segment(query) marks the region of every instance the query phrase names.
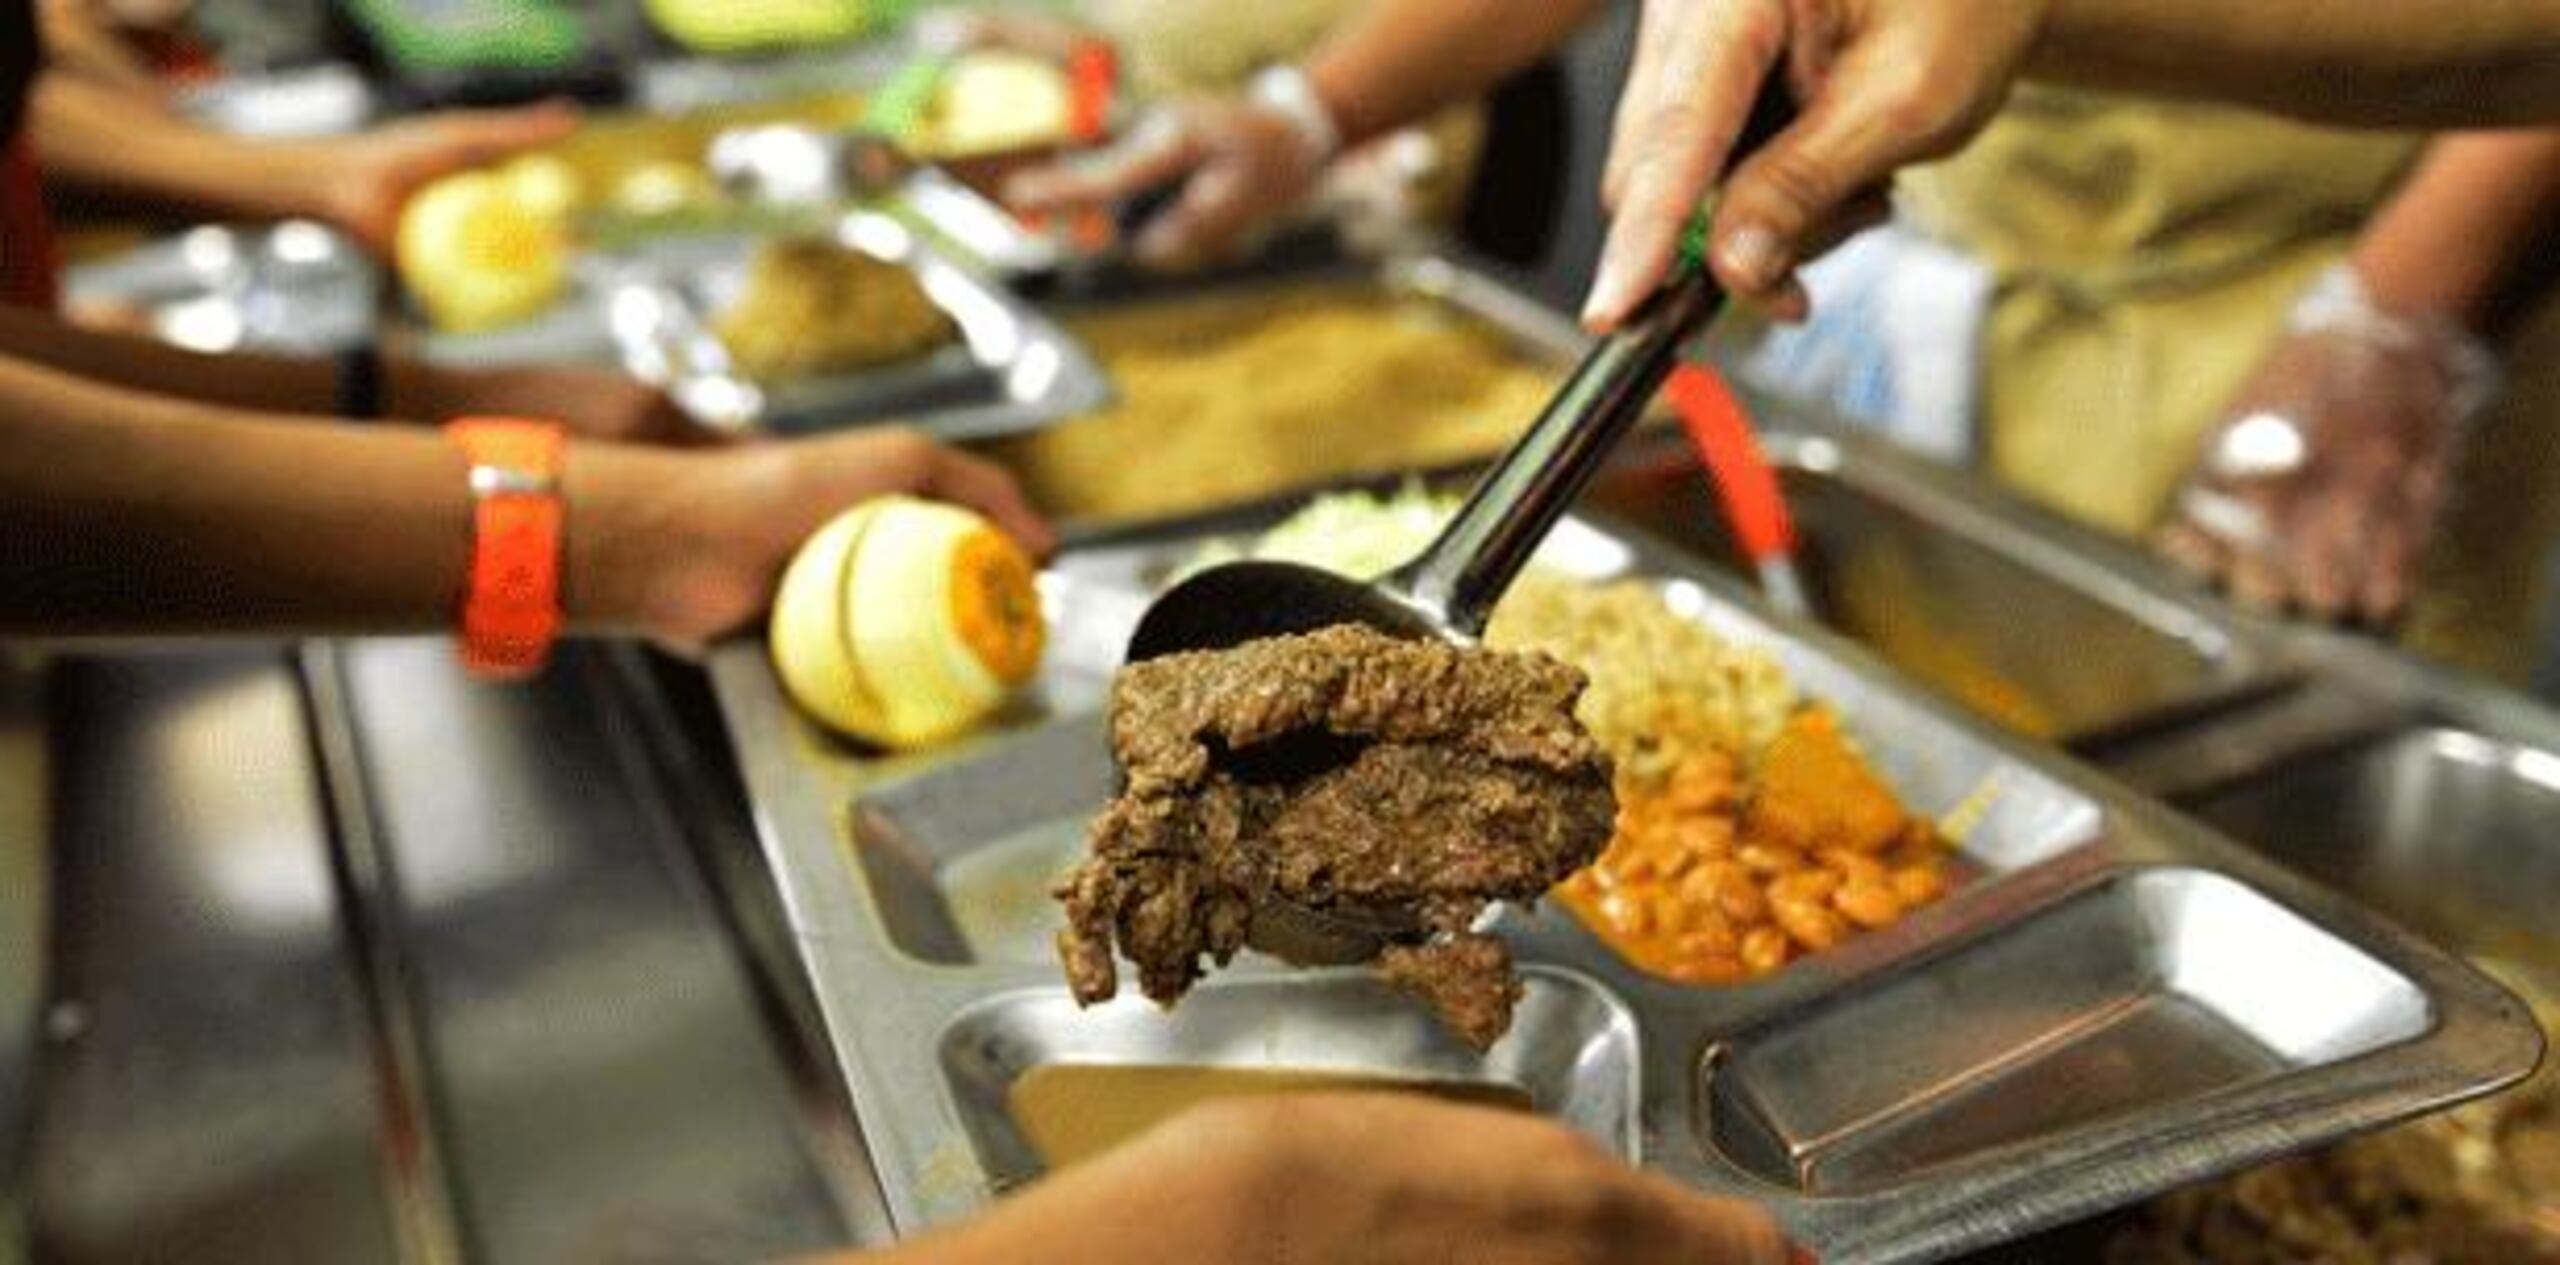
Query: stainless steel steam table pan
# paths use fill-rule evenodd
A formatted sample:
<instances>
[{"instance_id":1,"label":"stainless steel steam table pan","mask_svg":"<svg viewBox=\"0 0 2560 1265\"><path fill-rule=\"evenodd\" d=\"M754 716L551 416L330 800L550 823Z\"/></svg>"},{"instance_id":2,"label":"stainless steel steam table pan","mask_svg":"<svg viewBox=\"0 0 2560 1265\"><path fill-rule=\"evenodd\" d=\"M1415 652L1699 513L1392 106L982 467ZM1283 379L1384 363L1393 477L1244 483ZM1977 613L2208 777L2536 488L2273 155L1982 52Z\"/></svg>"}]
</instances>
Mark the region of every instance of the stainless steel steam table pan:
<instances>
[{"instance_id":1,"label":"stainless steel steam table pan","mask_svg":"<svg viewBox=\"0 0 2560 1265\"><path fill-rule=\"evenodd\" d=\"M1754 401L1799 531L1799 564L1821 622L1867 646L1906 673L2015 732L2087 753L2106 751L2161 731L2192 727L2290 688L2304 671L2275 630L2201 597L2124 544L2030 506L1977 476L1895 451L1889 444L1776 402ZM1631 453L1589 499L1680 548L1748 571L1686 446L1657 444Z\"/></svg>"}]
</instances>

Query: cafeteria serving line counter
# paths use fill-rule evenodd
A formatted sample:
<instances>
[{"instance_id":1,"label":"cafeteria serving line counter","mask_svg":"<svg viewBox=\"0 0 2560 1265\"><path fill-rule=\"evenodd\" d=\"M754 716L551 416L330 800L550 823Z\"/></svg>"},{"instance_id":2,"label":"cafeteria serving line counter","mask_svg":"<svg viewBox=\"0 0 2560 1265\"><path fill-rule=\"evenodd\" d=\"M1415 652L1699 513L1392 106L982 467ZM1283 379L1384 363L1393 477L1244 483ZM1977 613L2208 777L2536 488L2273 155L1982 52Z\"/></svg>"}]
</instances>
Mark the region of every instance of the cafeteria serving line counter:
<instances>
[{"instance_id":1,"label":"cafeteria serving line counter","mask_svg":"<svg viewBox=\"0 0 2560 1265\"><path fill-rule=\"evenodd\" d=\"M753 929L724 900L722 868L701 858L736 838L735 801L663 767L666 715L640 713L622 676L647 670L633 651L581 647L529 688L492 687L464 679L441 640L151 651L55 662L46 681L53 827L47 849L12 831L11 864L50 859L53 931L33 1098L21 1156L24 1249L36 1259L385 1262L765 1259L870 1236L876 1198L841 1100L786 1036L795 1003L752 958ZM32 743L10 730L10 825L19 824Z\"/></svg>"},{"instance_id":2,"label":"cafeteria serving line counter","mask_svg":"<svg viewBox=\"0 0 2560 1265\"><path fill-rule=\"evenodd\" d=\"M898 1213L956 1212L984 1199L962 1130L920 1135L942 1095L964 1093L998 1134L1010 1063L952 1061L954 1032L1000 1052L1105 1027L1129 1036L1142 1016L1039 1016L874 1034L907 1122L848 1106L867 1044L846 1038L876 1006L897 1022L888 975L855 989L848 940L799 934L811 909L854 930L887 913L901 971L979 957L919 931L958 882L949 866L881 867L938 854L845 838L847 756L782 707L758 645L723 647L712 675L632 647L576 646L529 686L467 682L440 639L89 655L57 662L42 693L48 795L56 928L23 1184L28 1238L42 1259L501 1261L732 1261L886 1238ZM2076 830L2099 802L2138 830L2130 853L2090 835L2055 869L2013 857L2024 882L1958 903L2041 936L2131 944L2075 1007L2113 989L2170 1018L2168 1049L2219 1048L2260 992L2186 1023L2134 932L2152 916L2229 906L2214 883L2133 879L2020 922L2085 863L2139 861L2162 796L2284 856L2446 847L2390 822L2429 819L2439 792L2478 804L2479 883L2548 863L2535 752L2560 752L2560 727L2529 704L2429 672L2382 650L2242 618L2164 577L2146 558L2034 514L1965 475L1922 466L1766 400L1757 408L1803 520L1822 628L1769 618L1713 567L1731 554L1687 450L1658 433L1636 439L1585 504L1629 532L1623 552L1655 559L1772 643L1817 660L1852 729L1895 713L1928 723L1878 740L1920 774L1948 750L2053 774L2056 746L2118 771L2120 785L2046 797ZM1462 261L1429 254L1054 311L1115 375L1113 408L1005 442L1002 453L1086 519L1228 514L1138 552L1167 564L1201 531L1248 529L1348 474L1460 464L1498 442L1580 344L1568 321ZM1936 1258L2212 1171L2208 1146L2173 1165L2047 1191L1939 1186L1933 1207L1876 1219L1860 1259ZM1926 981L1850 995L1858 972L1930 956L1913 934L1739 1002L1772 1043L1829 1030L1770 1008L1837 1003L1887 1029ZM1771 1127L1671 1140L1768 1181L1842 1103L1788 1116L1768 1056L1738 1061L1718 1104L1763 1107ZM2250 833L2293 768L2371 738L2390 756L2338 774L2371 783L2311 846ZM2434 1063L2419 1098L2529 1067L2522 1016L2463 984L2458 998L2501 1035L2474 1050L2425 1032L2430 1057L2496 1061L2498 1074ZM1800 1173L1789 1203L1847 1237L1866 1232L1822 1187L1849 1182L1887 1209L1883 1138ZM1030 955L989 954L973 980L1056 990L1036 883L1013 912ZM1919 1113L1952 1175L2050 1121L2012 1119L1985 1135L1957 1112ZM2324 875L2344 894L2437 934L2486 924L2393 905L2407 867ZM788 815L755 791L757 757L815 753L820 776ZM1120 643L1052 657L1094 670L1052 683L1051 704L1091 704ZM2415 776L2472 748L2397 741L2400 733L2469 733L2506 755L2441 777ZM2303 1063L2319 1061L2251 1048L2221 1079L2264 1089ZM1289 369L1333 357L1364 358L1374 391ZM1215 364L1218 345L1260 349L1250 392ZM1467 382L1425 416L1395 389ZM2016 985L2020 954L1954 955ZM1605 1017L1612 1002L1556 984L1573 1014ZM1089 565L1118 556L1088 525L1077 537ZM2267 1128L2245 1154L2276 1155L2298 1134ZM925 778L883 811L936 804ZM1228 407L1204 414L1181 393L1204 384ZM1656 1051L1652 1081L1672 1084L1678 1051ZM1146 371L1150 343L1193 363ZM1661 1154L1625 1110L1625 1145ZM1309 417L1339 428L1342 442L1310 443ZM2286 900L2244 904L2263 929ZM2440 960L2401 978L2448 985ZM844 899L811 904L808 876ZM1234 326L1195 352L1182 337ZM1399 427L1363 422L1385 400Z\"/></svg>"},{"instance_id":3,"label":"cafeteria serving line counter","mask_svg":"<svg viewBox=\"0 0 2560 1265\"><path fill-rule=\"evenodd\" d=\"M764 856L711 684L700 670L633 647L577 646L530 686L471 683L436 639L84 654L9 679L1 744L12 830L49 809L50 947L39 1056L21 1162L26 1243L47 1260L690 1261L757 1259L887 1236L887 1210ZM1960 590L2041 603L2065 624L2135 623L2106 634L2158 669L2126 691L2096 694L2042 667L1994 621L1934 625L1924 643L1873 638L1875 652L2014 728L2050 715L2055 739L2445 942L2550 979L2552 944L2475 913L2509 879L2548 872L2548 751L2560 751L2560 723L2503 692L2435 676L2383 651L2243 620L2176 588L2132 558L2039 523L1959 477L1920 469L1810 423L1772 441L1806 508L1817 596L1894 604L1853 580L1862 548ZM1639 440L1591 502L1699 557L1719 552L1680 449ZM2260 840L2268 796L2317 785L2328 809L2311 850L2296 830ZM1953 644L2001 688L1973 695L1939 678ZM2085 1227L2008 1251L2062 1254ZM2462 840L2437 839L2410 822L2465 821ZM21 902L9 932L38 930L42 902Z\"/></svg>"}]
</instances>

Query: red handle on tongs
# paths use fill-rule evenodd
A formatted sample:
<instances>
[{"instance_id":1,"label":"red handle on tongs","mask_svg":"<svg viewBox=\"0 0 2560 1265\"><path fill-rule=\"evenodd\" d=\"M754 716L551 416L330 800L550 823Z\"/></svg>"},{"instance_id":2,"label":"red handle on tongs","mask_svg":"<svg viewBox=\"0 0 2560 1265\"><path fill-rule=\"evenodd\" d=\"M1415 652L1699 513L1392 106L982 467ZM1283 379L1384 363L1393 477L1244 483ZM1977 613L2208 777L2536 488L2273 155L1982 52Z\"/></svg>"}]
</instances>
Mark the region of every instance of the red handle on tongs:
<instances>
[{"instance_id":1,"label":"red handle on tongs","mask_svg":"<svg viewBox=\"0 0 2560 1265\"><path fill-rule=\"evenodd\" d=\"M1759 573L1765 592L1779 608L1798 614L1810 613L1793 563L1797 547L1795 526L1775 473L1758 442L1746 412L1719 375L1706 366L1686 362L1670 373L1664 392L1718 490L1720 505L1746 558Z\"/></svg>"},{"instance_id":2,"label":"red handle on tongs","mask_svg":"<svg viewBox=\"0 0 2560 1265\"><path fill-rule=\"evenodd\" d=\"M1103 39L1079 39L1066 57L1070 112L1067 133L1076 144L1092 144L1101 141L1108 131L1118 86L1118 60L1113 46Z\"/></svg>"}]
</instances>

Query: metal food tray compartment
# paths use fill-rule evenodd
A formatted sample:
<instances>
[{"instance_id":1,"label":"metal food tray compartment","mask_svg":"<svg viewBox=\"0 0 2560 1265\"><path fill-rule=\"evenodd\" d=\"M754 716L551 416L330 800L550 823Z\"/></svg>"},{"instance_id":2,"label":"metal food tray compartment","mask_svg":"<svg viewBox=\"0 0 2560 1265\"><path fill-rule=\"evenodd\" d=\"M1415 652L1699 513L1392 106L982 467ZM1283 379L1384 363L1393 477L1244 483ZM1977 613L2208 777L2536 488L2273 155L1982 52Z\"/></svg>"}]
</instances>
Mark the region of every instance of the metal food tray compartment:
<instances>
[{"instance_id":1,"label":"metal food tray compartment","mask_svg":"<svg viewBox=\"0 0 2560 1265\"><path fill-rule=\"evenodd\" d=\"M854 211L838 217L826 231L844 245L905 266L960 330L958 341L909 360L781 384L755 384L736 372L712 328L713 317L740 294L760 234L744 231L674 233L583 262L572 294L550 311L522 324L482 334L427 336L426 354L447 363L483 365L572 361L610 361L663 388L705 421L796 433L895 420L951 440L980 439L1035 430L1109 403L1112 391L1101 367L1068 333L1003 287L955 262L896 219L878 212Z\"/></svg>"},{"instance_id":2,"label":"metal food tray compartment","mask_svg":"<svg viewBox=\"0 0 2560 1265\"><path fill-rule=\"evenodd\" d=\"M2542 1039L2514 998L2475 972L2347 902L2104 780L2005 738L1900 684L1852 645L1757 615L1711 566L1596 520L1575 519L1554 554L1585 577L1647 576L1681 612L1779 656L1802 691L1835 705L1915 810L1978 809L1961 845L1971 878L1942 902L1762 980L1728 988L1683 987L1630 968L1559 909L1505 910L1496 924L1526 968L1531 993L1512 1034L1479 1056L1362 971L1292 972L1248 955L1167 1013L1136 997L1078 1011L1044 945L1060 916L1043 891L1111 787L1097 708L1147 587L1204 543L1197 528L1172 527L1069 551L1044 578L1056 637L1040 688L1006 731L935 754L874 760L816 731L784 701L759 646L718 653L712 671L773 869L894 1218L903 1233L966 1215L1038 1168L1004 1111L1004 1088L1027 1068L1062 1061L1282 1067L1505 1083L1603 1145L1700 1187L1764 1201L1825 1261L1900 1261L1943 1256L2448 1104L2520 1079L2538 1060Z\"/></svg>"},{"instance_id":3,"label":"metal food tray compartment","mask_svg":"<svg viewBox=\"0 0 2560 1265\"><path fill-rule=\"evenodd\" d=\"M1905 672L2015 732L2090 751L2147 733L2197 722L2287 688L2298 672L2259 627L2176 584L2120 544L2016 502L1974 479L1898 454L1874 438L1822 428L1782 406L1759 410L1774 428L1763 437L1799 529L1800 567L1821 622L1858 640ZM1665 447L1633 463L1594 492L1594 501L1688 550L1741 567L1741 556L1687 449Z\"/></svg>"},{"instance_id":4,"label":"metal food tray compartment","mask_svg":"<svg viewBox=\"0 0 2560 1265\"><path fill-rule=\"evenodd\" d=\"M2288 867L2389 915L2438 943L2504 969L2546 995L2560 996L2560 939L2550 934L2549 898L2560 889L2560 715L2517 695L2343 634L2307 629L2297 635L2295 652L2311 671L2310 685L2294 694L2191 732L2169 734L2126 753L2117 770L2126 780L2178 805Z\"/></svg>"}]
</instances>

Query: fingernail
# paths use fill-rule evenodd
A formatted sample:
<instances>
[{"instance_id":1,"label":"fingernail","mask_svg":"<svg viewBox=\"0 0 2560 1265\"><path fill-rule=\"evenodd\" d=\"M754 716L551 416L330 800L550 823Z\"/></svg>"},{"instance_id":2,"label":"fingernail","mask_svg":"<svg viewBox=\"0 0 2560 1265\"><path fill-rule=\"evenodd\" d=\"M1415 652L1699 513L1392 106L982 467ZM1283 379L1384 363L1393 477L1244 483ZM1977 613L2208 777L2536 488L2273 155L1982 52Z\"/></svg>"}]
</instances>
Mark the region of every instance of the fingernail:
<instances>
[{"instance_id":1,"label":"fingernail","mask_svg":"<svg viewBox=\"0 0 2560 1265\"><path fill-rule=\"evenodd\" d=\"M1582 325L1594 332L1604 332L1615 324L1628 306L1630 285L1625 267L1616 257L1614 252L1606 252L1603 257L1580 317Z\"/></svg>"},{"instance_id":2,"label":"fingernail","mask_svg":"<svg viewBox=\"0 0 2560 1265\"><path fill-rule=\"evenodd\" d=\"M1774 283L1785 269L1786 261L1776 235L1766 228L1758 225L1746 225L1726 235L1719 253L1724 268L1751 289L1763 289Z\"/></svg>"}]
</instances>

